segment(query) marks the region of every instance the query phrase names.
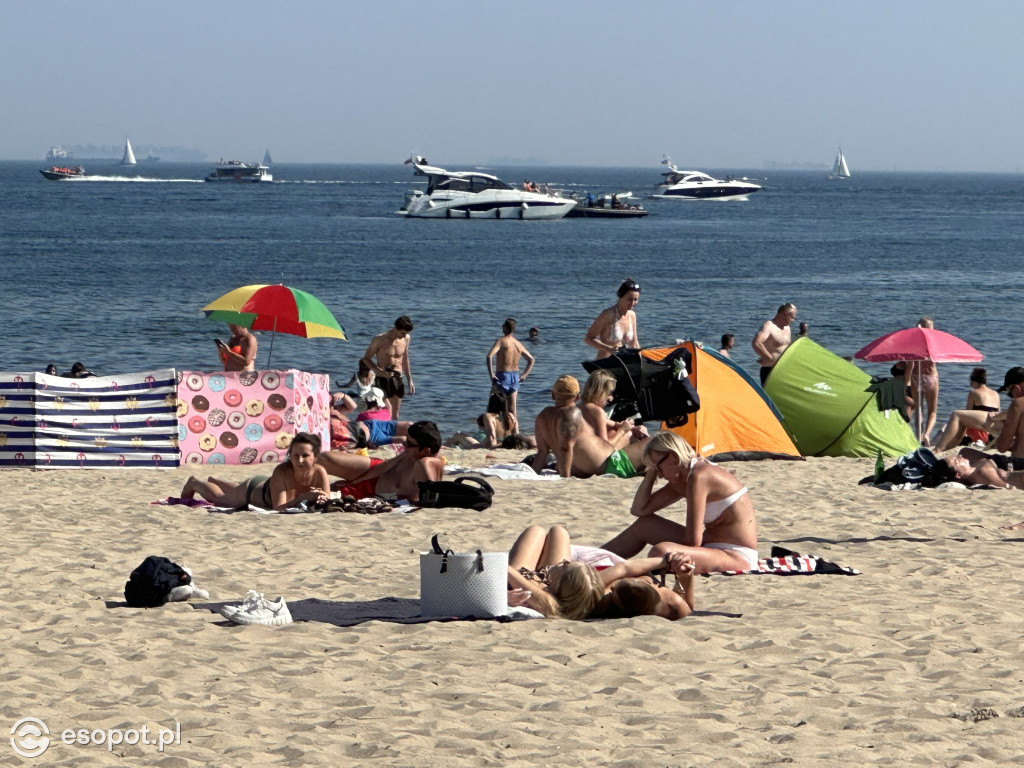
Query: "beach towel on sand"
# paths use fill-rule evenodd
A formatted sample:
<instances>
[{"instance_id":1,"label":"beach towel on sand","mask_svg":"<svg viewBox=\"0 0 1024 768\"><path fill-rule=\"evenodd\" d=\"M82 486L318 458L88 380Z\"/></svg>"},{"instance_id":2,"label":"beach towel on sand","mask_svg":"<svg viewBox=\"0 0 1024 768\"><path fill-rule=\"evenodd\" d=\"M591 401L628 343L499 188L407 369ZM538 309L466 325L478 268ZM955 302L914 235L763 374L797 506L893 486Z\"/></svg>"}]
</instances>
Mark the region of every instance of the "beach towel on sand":
<instances>
[{"instance_id":1,"label":"beach towel on sand","mask_svg":"<svg viewBox=\"0 0 1024 768\"><path fill-rule=\"evenodd\" d=\"M747 571L729 571L717 572L726 575L815 575L824 574L859 575L860 572L852 568L835 564L812 555L797 553L774 545L771 550L770 557L758 560L758 569ZM709 576L714 574L703 574Z\"/></svg>"}]
</instances>

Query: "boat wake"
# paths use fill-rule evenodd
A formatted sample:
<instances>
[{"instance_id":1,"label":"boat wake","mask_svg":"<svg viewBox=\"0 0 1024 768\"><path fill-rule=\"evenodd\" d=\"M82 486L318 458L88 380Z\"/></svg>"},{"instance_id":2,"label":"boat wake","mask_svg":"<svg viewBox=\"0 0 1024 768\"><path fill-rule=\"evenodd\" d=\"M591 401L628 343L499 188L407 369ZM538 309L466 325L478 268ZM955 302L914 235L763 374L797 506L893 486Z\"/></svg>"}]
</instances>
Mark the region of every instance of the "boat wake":
<instances>
[{"instance_id":1,"label":"boat wake","mask_svg":"<svg viewBox=\"0 0 1024 768\"><path fill-rule=\"evenodd\" d=\"M68 180L79 182L125 182L148 183L202 183L203 179L185 178L172 179L164 178L134 177L119 176L88 175Z\"/></svg>"}]
</instances>

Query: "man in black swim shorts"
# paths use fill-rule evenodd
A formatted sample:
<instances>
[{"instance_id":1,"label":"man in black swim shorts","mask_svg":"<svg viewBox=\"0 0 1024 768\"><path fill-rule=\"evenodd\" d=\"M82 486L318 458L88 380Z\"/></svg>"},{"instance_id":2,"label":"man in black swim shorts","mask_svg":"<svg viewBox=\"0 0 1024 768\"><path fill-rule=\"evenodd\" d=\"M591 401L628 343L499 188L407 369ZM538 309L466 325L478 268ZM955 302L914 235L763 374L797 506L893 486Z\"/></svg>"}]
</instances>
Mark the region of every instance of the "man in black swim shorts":
<instances>
[{"instance_id":1,"label":"man in black swim shorts","mask_svg":"<svg viewBox=\"0 0 1024 768\"><path fill-rule=\"evenodd\" d=\"M413 323L407 315L398 317L392 329L374 337L362 360L375 375L374 385L383 391L390 407L394 419L398 418L401 400L407 395L415 395L415 387L412 380L408 349L410 341L409 335L413 328Z\"/></svg>"}]
</instances>

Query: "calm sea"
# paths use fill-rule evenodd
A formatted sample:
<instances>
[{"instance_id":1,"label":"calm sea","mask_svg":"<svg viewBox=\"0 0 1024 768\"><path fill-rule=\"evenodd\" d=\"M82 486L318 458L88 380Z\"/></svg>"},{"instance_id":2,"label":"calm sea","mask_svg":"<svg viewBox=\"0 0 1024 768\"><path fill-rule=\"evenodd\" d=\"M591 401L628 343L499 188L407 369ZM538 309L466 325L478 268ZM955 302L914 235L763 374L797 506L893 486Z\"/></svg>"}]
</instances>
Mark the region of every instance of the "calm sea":
<instances>
[{"instance_id":1,"label":"calm sea","mask_svg":"<svg viewBox=\"0 0 1024 768\"><path fill-rule=\"evenodd\" d=\"M50 183L37 172L45 163L5 162L0 164L0 300L6 311L0 346L0 371L41 370L52 361L63 371L79 360L103 375L168 367L212 370L218 366L213 340L227 330L204 319L200 307L233 288L252 283L284 283L315 294L335 313L349 341L276 336L272 367L294 367L348 380L372 336L406 313L415 321L410 357L418 394L404 402L402 418L437 420L444 433L471 428L488 395L485 355L507 316L517 317L521 331L537 324L543 340L532 348L539 363L519 399L524 425L549 401L546 391L560 373L585 374L580 363L593 355L582 339L597 312L613 303L614 291L627 275L640 281L639 334L644 346L691 336L715 346L725 331L737 335L735 359L757 376L750 338L781 302L794 301L814 340L845 356L883 333L913 325L923 313L980 349L997 385L1007 367L1024 363L1019 333L1024 265L1024 177L1017 175L858 173L847 181L827 181L825 172L770 172L763 191L745 202L644 201L652 215L635 221L568 219L556 222L408 220L395 215L407 191L420 186L407 165L275 165L272 185L219 185L200 183L210 166L157 163L124 171L114 164L87 166L87 180ZM510 183L528 178L579 191L651 193L661 166L645 168L488 168ZM970 365L941 365L941 412L963 405ZM262 334L258 364L265 368L272 338ZM886 372L889 366L866 366L870 372Z\"/></svg>"}]
</instances>

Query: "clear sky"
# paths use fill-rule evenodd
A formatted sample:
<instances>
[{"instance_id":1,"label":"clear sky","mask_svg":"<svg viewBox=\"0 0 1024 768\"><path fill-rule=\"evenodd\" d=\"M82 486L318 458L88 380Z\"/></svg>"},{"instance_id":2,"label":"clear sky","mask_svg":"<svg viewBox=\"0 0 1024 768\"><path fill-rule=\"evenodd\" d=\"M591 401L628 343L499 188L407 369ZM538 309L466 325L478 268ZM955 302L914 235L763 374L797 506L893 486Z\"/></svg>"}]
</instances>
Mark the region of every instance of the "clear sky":
<instances>
[{"instance_id":1,"label":"clear sky","mask_svg":"<svg viewBox=\"0 0 1024 768\"><path fill-rule=\"evenodd\" d=\"M683 166L737 169L762 168L766 161L830 163L840 142L854 170L1019 171L1023 166L1024 86L1024 2L1016 0L764 0L750 2L657 0L379 2L254 0L153 2L5 2L0 30L0 158L41 160L51 144L117 145L130 135L137 153L150 145L192 147L216 157L256 160L269 147L276 162L400 162L415 151L438 165L483 164L501 158L535 158L553 165L656 165L665 152Z\"/></svg>"}]
</instances>

